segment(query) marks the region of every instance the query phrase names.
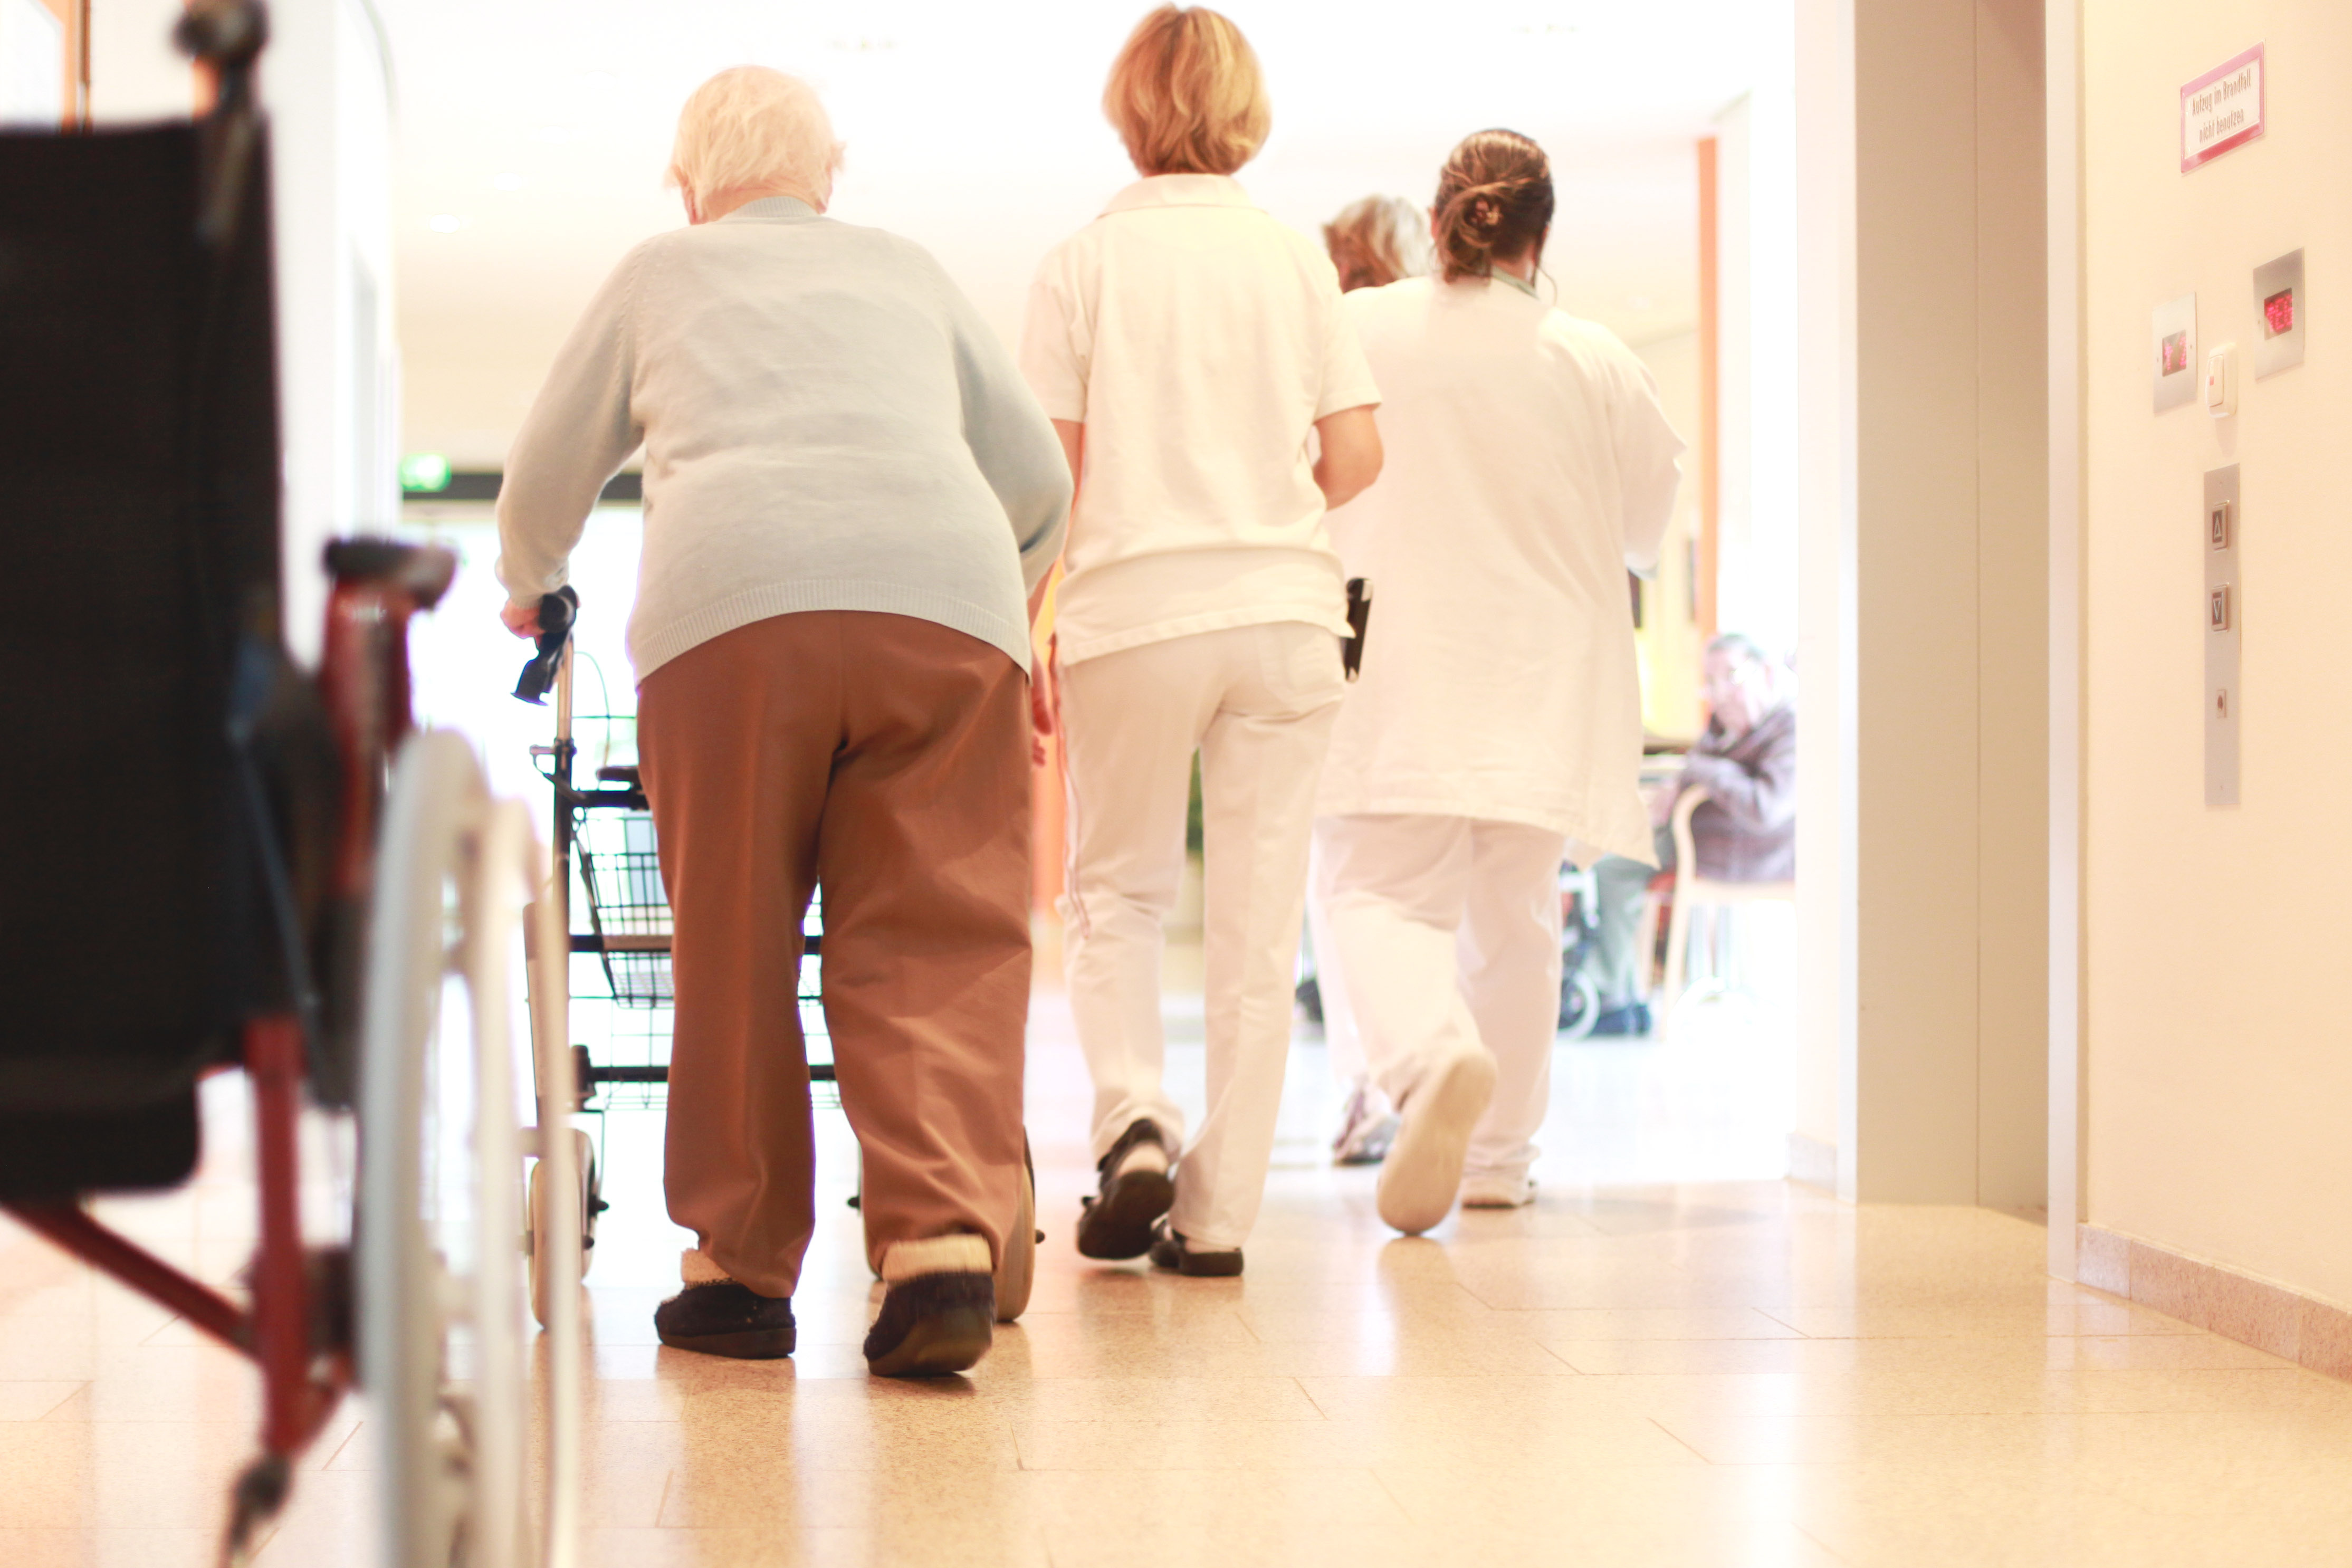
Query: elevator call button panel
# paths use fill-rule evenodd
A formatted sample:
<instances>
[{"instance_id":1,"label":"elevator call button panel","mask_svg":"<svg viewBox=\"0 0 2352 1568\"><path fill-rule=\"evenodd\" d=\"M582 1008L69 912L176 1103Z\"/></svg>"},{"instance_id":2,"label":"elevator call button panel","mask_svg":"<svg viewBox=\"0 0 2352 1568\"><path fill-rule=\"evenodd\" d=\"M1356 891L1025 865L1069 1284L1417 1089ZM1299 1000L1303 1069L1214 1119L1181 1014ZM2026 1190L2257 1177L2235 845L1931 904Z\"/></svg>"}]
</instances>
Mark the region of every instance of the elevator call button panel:
<instances>
[{"instance_id":1,"label":"elevator call button panel","mask_svg":"<svg viewBox=\"0 0 2352 1568\"><path fill-rule=\"evenodd\" d=\"M2239 467L2235 464L2206 472L2203 486L2205 636L2205 800L2208 806L2231 806L2239 804L2242 612L2241 578L2242 527Z\"/></svg>"}]
</instances>

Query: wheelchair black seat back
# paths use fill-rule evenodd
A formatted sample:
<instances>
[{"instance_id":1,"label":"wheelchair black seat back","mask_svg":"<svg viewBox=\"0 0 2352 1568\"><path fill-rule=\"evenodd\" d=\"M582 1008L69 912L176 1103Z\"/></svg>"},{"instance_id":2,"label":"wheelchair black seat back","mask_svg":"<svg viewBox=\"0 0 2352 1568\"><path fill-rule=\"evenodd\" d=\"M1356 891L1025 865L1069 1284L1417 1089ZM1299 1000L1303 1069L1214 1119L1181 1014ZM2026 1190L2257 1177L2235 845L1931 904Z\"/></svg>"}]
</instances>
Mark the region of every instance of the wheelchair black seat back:
<instances>
[{"instance_id":1,"label":"wheelchair black seat back","mask_svg":"<svg viewBox=\"0 0 2352 1568\"><path fill-rule=\"evenodd\" d=\"M331 809L332 753L302 686L284 663L277 619L279 507L267 163L257 141L234 150L244 174L225 184L215 121L76 135L0 134L0 471L9 490L0 530L0 1199L170 1184L186 1176L196 1157L195 1079L207 1066L236 1058L241 1021L295 1003L283 940L270 911L273 861L316 903L322 810ZM268 810L257 813L241 757L265 753Z\"/></svg>"}]
</instances>

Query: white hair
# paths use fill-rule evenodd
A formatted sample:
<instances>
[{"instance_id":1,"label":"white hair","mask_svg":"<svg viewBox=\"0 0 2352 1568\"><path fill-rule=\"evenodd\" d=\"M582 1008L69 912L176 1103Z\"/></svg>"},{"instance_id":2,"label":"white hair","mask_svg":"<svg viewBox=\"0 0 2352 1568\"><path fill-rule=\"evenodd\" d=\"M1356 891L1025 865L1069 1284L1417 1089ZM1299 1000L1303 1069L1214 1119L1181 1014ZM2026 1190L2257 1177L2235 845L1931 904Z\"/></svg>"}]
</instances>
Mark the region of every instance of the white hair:
<instances>
[{"instance_id":1,"label":"white hair","mask_svg":"<svg viewBox=\"0 0 2352 1568\"><path fill-rule=\"evenodd\" d=\"M814 89L807 82L764 67L742 66L719 72L692 94L682 110L666 183L681 187L703 201L727 191L782 189L805 197L822 208L828 201L844 150Z\"/></svg>"}]
</instances>

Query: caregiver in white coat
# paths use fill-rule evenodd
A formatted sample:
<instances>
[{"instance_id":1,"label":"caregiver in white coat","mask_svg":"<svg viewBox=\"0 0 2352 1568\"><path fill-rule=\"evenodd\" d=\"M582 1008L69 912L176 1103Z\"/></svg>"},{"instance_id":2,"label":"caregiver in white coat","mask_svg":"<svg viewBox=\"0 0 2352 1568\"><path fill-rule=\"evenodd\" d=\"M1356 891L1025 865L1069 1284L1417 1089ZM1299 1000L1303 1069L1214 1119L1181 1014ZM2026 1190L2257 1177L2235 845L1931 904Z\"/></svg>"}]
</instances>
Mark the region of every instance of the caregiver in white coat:
<instances>
[{"instance_id":1,"label":"caregiver in white coat","mask_svg":"<svg viewBox=\"0 0 2352 1568\"><path fill-rule=\"evenodd\" d=\"M1045 259L1031 293L1020 363L1062 439L1077 485L1054 631L1069 821L1064 938L1070 1006L1096 1089L1092 1142L1100 1181L1076 1227L1078 1252L1107 1261L1140 1257L1185 1275L1238 1275L1268 1170L1288 1045L1316 782L1341 693L1346 595L1323 516L1370 483L1381 468L1373 384L1344 313L1335 269L1312 244L1258 208L1233 176L1262 145L1271 116L1255 56L1233 23L1212 10L1166 5L1143 17L1114 63L1104 102L1141 177ZM1191 1130L1164 1084L1160 959L1182 866L1192 760L1201 758L1205 847L1206 1117Z\"/></svg>"},{"instance_id":2,"label":"caregiver in white coat","mask_svg":"<svg viewBox=\"0 0 2352 1568\"><path fill-rule=\"evenodd\" d=\"M1377 418L1386 457L1382 481L1328 520L1348 575L1368 577L1374 593L1360 681L1345 699L1317 801L1315 889L1375 1081L1398 1104L1402 1123L1380 1178L1379 1212L1395 1228L1415 1234L1442 1221L1455 1203L1508 1208L1532 1201L1533 1136L1545 1113L1560 975L1559 864L1611 853L1646 860L1652 835L1639 791L1640 702L1626 570L1654 562L1674 504L1681 450L1645 366L1607 330L1544 305L1531 285L1555 206L1548 160L1535 142L1508 131L1484 131L1460 143L1442 172L1432 223L1442 275L1350 293L1344 300L1383 396Z\"/></svg>"}]
</instances>

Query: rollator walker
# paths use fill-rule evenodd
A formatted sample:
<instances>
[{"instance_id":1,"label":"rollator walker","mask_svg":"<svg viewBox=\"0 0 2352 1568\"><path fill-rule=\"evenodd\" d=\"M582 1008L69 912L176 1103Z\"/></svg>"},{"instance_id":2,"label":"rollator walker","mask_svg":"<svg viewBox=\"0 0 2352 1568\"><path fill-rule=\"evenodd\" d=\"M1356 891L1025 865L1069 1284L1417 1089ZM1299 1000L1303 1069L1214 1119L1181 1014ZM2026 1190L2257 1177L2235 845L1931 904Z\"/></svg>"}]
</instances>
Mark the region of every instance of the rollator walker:
<instances>
[{"instance_id":1,"label":"rollator walker","mask_svg":"<svg viewBox=\"0 0 2352 1568\"><path fill-rule=\"evenodd\" d=\"M366 1436L378 1458L378 1557L392 1568L566 1566L575 1558L580 1363L577 1246L546 1247L545 1336L525 1338L523 1161L538 1155L545 1226L577 1236L572 1139L522 1128L512 1013L518 928L559 917L525 807L491 797L470 748L454 733L412 731L405 626L446 591L457 563L446 551L368 540L331 545L323 659L315 679L295 669L279 636L279 494L267 137L251 83L266 26L258 5L228 0L192 7L178 37L216 76L216 109L202 122L93 133L0 135L0 425L15 493L0 579L0 649L13 762L0 776L0 924L12 1006L0 1046L0 1204L12 1217L255 1362L266 1393L258 1453L233 1485L222 1560L247 1562L291 1490L295 1463L354 1385L367 1393ZM259 1241L236 1288L205 1281L144 1249L92 1215L93 1195L177 1186L198 1165L203 1080L238 1067L251 1086ZM304 1221L299 1152L305 1103L322 1115L335 1203ZM534 1060L538 1127L566 1131L574 1099L568 1052ZM540 1011L561 997L560 975L545 959L528 988Z\"/></svg>"}]
</instances>

